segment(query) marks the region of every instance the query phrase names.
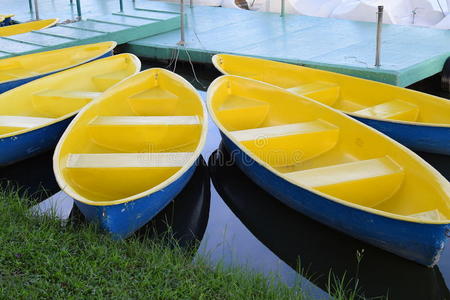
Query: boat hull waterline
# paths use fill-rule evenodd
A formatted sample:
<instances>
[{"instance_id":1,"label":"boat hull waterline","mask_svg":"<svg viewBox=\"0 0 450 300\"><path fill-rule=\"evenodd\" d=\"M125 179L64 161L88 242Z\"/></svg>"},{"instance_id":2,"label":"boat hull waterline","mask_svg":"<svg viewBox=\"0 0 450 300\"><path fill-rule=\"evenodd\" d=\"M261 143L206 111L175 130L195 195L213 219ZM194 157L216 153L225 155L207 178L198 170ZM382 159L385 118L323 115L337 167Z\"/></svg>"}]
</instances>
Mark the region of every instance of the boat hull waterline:
<instances>
[{"instance_id":1,"label":"boat hull waterline","mask_svg":"<svg viewBox=\"0 0 450 300\"><path fill-rule=\"evenodd\" d=\"M38 75L21 78L15 80L1 81L0 79L0 94L9 90L20 86L27 83L43 77L75 67L80 65L86 63L99 59L105 58L113 55L113 50L116 45L116 42L106 42L102 43L79 46L44 52L21 56L20 57L8 58L0 61L0 72L1 70L2 64L6 61L14 59L14 60L28 58L32 58L38 61L42 60L46 55L61 52L67 52L68 50L86 47L103 47L104 49L100 55L93 55L90 57L86 57L86 59L76 64L64 66L51 71L42 73ZM66 56L65 59L70 60ZM77 53L72 53L75 55ZM70 53L67 54L70 56Z\"/></svg>"},{"instance_id":2,"label":"boat hull waterline","mask_svg":"<svg viewBox=\"0 0 450 300\"><path fill-rule=\"evenodd\" d=\"M45 152L54 148L62 134L76 114L84 105L100 95L103 91L117 82L139 71L141 62L132 54L122 54L101 59L55 74L45 77L8 91L0 95L0 166L10 165ZM124 72L113 78L104 78L101 76L109 76L109 72ZM78 81L76 86L64 86L64 81ZM97 80L98 87L94 84L94 79ZM80 80L78 76L82 76Z\"/></svg>"},{"instance_id":3,"label":"boat hull waterline","mask_svg":"<svg viewBox=\"0 0 450 300\"><path fill-rule=\"evenodd\" d=\"M221 132L223 144L238 167L258 185L286 205L318 221L368 243L423 265L432 266L436 264L443 249L450 230L449 220L450 184L446 179L421 158L403 146L373 129L325 105L302 96L296 95L278 87L258 81L241 77L226 75L215 80L208 89L208 106L211 116Z\"/></svg>"},{"instance_id":4,"label":"boat hull waterline","mask_svg":"<svg viewBox=\"0 0 450 300\"><path fill-rule=\"evenodd\" d=\"M404 145L414 150L439 154L450 155L450 100L403 88L341 74L278 62L257 58L223 54L213 56L213 62L216 68L224 74L241 76L258 80L281 87L293 93L301 95L323 103L342 111L398 141Z\"/></svg>"},{"instance_id":5,"label":"boat hull waterline","mask_svg":"<svg viewBox=\"0 0 450 300\"><path fill-rule=\"evenodd\" d=\"M365 212L361 210L344 206L320 196L306 189L301 188L277 176L259 164L246 154L235 144L222 133L223 142L227 150L235 155L237 165L252 180L286 205L316 220L329 226L375 246L426 266L433 266L439 261L440 255L443 250L450 229L449 225L424 224L401 221Z\"/></svg>"},{"instance_id":6,"label":"boat hull waterline","mask_svg":"<svg viewBox=\"0 0 450 300\"><path fill-rule=\"evenodd\" d=\"M126 79L84 108L66 130L56 148L54 156L54 172L59 185L71 197L88 220L97 224L115 239L122 239L128 237L151 220L162 210L182 191L193 175L201 159L200 155L206 138L207 126L207 118L206 109L197 91L183 78L167 70L154 68L142 72Z\"/></svg>"}]
</instances>

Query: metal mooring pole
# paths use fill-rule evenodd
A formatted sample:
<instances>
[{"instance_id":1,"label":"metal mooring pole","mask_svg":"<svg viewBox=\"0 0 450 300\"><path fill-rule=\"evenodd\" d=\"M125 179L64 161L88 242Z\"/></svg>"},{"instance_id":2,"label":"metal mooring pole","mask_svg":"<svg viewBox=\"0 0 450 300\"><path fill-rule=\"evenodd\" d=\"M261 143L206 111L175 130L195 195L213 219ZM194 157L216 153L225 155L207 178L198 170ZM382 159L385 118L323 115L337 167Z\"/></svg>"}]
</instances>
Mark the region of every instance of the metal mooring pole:
<instances>
[{"instance_id":1,"label":"metal mooring pole","mask_svg":"<svg viewBox=\"0 0 450 300\"><path fill-rule=\"evenodd\" d=\"M375 66L377 67L381 66L380 56L381 54L381 39L382 31L383 15L383 11L384 7L382 6L378 6L377 19L377 24L376 43L376 47Z\"/></svg>"},{"instance_id":2,"label":"metal mooring pole","mask_svg":"<svg viewBox=\"0 0 450 300\"><path fill-rule=\"evenodd\" d=\"M284 17L285 15L285 0L281 0L281 10L280 17Z\"/></svg>"},{"instance_id":3,"label":"metal mooring pole","mask_svg":"<svg viewBox=\"0 0 450 300\"><path fill-rule=\"evenodd\" d=\"M36 20L37 20L41 19L39 17L39 15L38 0L34 0L34 4L35 16Z\"/></svg>"},{"instance_id":4,"label":"metal mooring pole","mask_svg":"<svg viewBox=\"0 0 450 300\"><path fill-rule=\"evenodd\" d=\"M181 22L180 31L180 40L178 43L178 45L184 46L185 44L185 32L184 15L184 0L180 0L180 24Z\"/></svg>"},{"instance_id":5,"label":"metal mooring pole","mask_svg":"<svg viewBox=\"0 0 450 300\"><path fill-rule=\"evenodd\" d=\"M123 6L123 0L119 0L120 8L120 12L123 12L124 11Z\"/></svg>"},{"instance_id":6,"label":"metal mooring pole","mask_svg":"<svg viewBox=\"0 0 450 300\"><path fill-rule=\"evenodd\" d=\"M33 7L32 0L28 0L30 12L32 13L33 11Z\"/></svg>"},{"instance_id":7,"label":"metal mooring pole","mask_svg":"<svg viewBox=\"0 0 450 300\"><path fill-rule=\"evenodd\" d=\"M81 11L81 5L80 0L76 0L77 11L78 17L81 21L82 16Z\"/></svg>"}]
</instances>

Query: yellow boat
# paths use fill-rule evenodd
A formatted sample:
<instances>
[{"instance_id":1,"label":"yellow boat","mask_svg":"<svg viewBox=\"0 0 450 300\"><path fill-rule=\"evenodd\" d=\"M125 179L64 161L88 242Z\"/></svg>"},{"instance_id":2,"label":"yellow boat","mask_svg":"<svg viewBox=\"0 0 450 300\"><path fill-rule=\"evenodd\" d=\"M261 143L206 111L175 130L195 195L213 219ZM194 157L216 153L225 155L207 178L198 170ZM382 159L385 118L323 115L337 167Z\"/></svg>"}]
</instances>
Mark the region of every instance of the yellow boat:
<instances>
[{"instance_id":1,"label":"yellow boat","mask_svg":"<svg viewBox=\"0 0 450 300\"><path fill-rule=\"evenodd\" d=\"M64 133L56 148L54 155L54 172L59 185L64 192L71 196L86 218L97 223L116 238L125 238L144 225L168 204L184 187L194 172L205 141L207 129L207 114L198 92L183 78L167 70L156 68L149 69L129 78L112 88L81 111Z\"/></svg>"},{"instance_id":2,"label":"yellow boat","mask_svg":"<svg viewBox=\"0 0 450 300\"><path fill-rule=\"evenodd\" d=\"M5 26L10 25L11 19L13 16L14 18L14 14L0 14L0 26Z\"/></svg>"},{"instance_id":3,"label":"yellow boat","mask_svg":"<svg viewBox=\"0 0 450 300\"><path fill-rule=\"evenodd\" d=\"M210 115L221 131L224 145L242 171L260 186L285 204L321 222L381 248L430 267L436 263L443 248L450 229L450 183L426 162L407 148L375 130L323 104L262 82L230 75L217 78L208 89L207 102Z\"/></svg>"},{"instance_id":4,"label":"yellow boat","mask_svg":"<svg viewBox=\"0 0 450 300\"><path fill-rule=\"evenodd\" d=\"M11 164L48 150L55 146L59 138L74 116L79 110L93 99L99 96L106 90L123 79L138 72L140 68L140 61L133 54L122 54L98 60L58 73L39 79L17 88L8 91L0 95L0 166Z\"/></svg>"},{"instance_id":5,"label":"yellow boat","mask_svg":"<svg viewBox=\"0 0 450 300\"><path fill-rule=\"evenodd\" d=\"M41 77L73 67L97 59L113 55L113 50L118 43L111 41L93 44L90 44L37 53L1 59L0 60L0 93L1 93Z\"/></svg>"},{"instance_id":6,"label":"yellow boat","mask_svg":"<svg viewBox=\"0 0 450 300\"><path fill-rule=\"evenodd\" d=\"M44 29L50 27L54 25L58 22L58 19L47 19L43 20L34 21L8 26L0 27L0 37L4 37L9 36L25 33L32 31ZM0 49L1 51L1 47L0 45Z\"/></svg>"},{"instance_id":7,"label":"yellow boat","mask_svg":"<svg viewBox=\"0 0 450 300\"><path fill-rule=\"evenodd\" d=\"M414 150L450 155L450 101L446 99L407 89L336 73L256 58L221 54L213 56L213 62L217 69L225 74L236 75L258 80L284 88L293 93L307 97L323 103L344 112L391 137Z\"/></svg>"}]
</instances>

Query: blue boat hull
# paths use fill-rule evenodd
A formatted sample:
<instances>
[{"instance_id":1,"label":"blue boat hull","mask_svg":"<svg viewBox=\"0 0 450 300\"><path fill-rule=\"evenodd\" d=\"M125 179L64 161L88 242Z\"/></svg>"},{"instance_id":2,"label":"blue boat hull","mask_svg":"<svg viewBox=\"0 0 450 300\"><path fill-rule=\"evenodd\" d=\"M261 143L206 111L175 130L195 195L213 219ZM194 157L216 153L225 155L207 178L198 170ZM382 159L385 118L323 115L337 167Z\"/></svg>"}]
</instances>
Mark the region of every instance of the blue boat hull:
<instances>
[{"instance_id":1,"label":"blue boat hull","mask_svg":"<svg viewBox=\"0 0 450 300\"><path fill-rule=\"evenodd\" d=\"M383 121L352 116L356 119L370 126L394 139L404 145L414 150L439 154L450 155L450 127L439 127L415 125Z\"/></svg>"},{"instance_id":2,"label":"blue boat hull","mask_svg":"<svg viewBox=\"0 0 450 300\"><path fill-rule=\"evenodd\" d=\"M54 148L65 130L73 118L72 117L50 125L21 134L0 139L0 166L6 166L42 153Z\"/></svg>"},{"instance_id":3,"label":"blue boat hull","mask_svg":"<svg viewBox=\"0 0 450 300\"><path fill-rule=\"evenodd\" d=\"M17 80L0 83L0 94L7 91L27 83L46 76L69 69L70 69L70 67L65 69L36 76ZM113 55L113 51L111 50L103 55L90 61L86 62L86 63L99 59L108 57Z\"/></svg>"},{"instance_id":4,"label":"blue boat hull","mask_svg":"<svg viewBox=\"0 0 450 300\"><path fill-rule=\"evenodd\" d=\"M447 234L450 228L445 224L424 224L402 221L367 212L337 203L293 184L276 175L255 161L245 153L235 144L222 133L223 142L226 148L231 154L239 168L257 184L286 205L322 223L368 243L423 265L432 266L437 262L445 244Z\"/></svg>"},{"instance_id":5,"label":"blue boat hull","mask_svg":"<svg viewBox=\"0 0 450 300\"><path fill-rule=\"evenodd\" d=\"M1 23L0 21L0 27L12 25L12 22L11 17L7 17L9 18L5 18Z\"/></svg>"},{"instance_id":6,"label":"blue boat hull","mask_svg":"<svg viewBox=\"0 0 450 300\"><path fill-rule=\"evenodd\" d=\"M198 163L198 159L186 172L175 181L165 188L147 196L133 201L115 205L103 206L95 206L86 204L76 200L75 203L87 220L98 224L102 229L111 234L114 239L122 239L127 237L146 224L171 202L184 188L194 173Z\"/></svg>"}]
</instances>

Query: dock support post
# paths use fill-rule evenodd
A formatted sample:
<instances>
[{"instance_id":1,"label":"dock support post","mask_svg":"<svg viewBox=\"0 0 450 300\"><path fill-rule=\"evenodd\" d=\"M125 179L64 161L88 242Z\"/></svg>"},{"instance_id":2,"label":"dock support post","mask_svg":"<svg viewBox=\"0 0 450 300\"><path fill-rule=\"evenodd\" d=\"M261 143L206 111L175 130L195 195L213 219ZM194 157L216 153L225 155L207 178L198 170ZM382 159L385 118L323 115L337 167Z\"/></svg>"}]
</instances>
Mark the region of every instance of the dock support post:
<instances>
[{"instance_id":1,"label":"dock support post","mask_svg":"<svg viewBox=\"0 0 450 300\"><path fill-rule=\"evenodd\" d=\"M39 17L39 15L38 0L34 0L34 5L35 15L35 19L37 20L41 19Z\"/></svg>"},{"instance_id":2,"label":"dock support post","mask_svg":"<svg viewBox=\"0 0 450 300\"><path fill-rule=\"evenodd\" d=\"M280 17L284 17L285 15L285 0L281 0L281 10Z\"/></svg>"},{"instance_id":3,"label":"dock support post","mask_svg":"<svg viewBox=\"0 0 450 300\"><path fill-rule=\"evenodd\" d=\"M193 0L190 0L190 8L193 8Z\"/></svg>"},{"instance_id":4,"label":"dock support post","mask_svg":"<svg viewBox=\"0 0 450 300\"><path fill-rule=\"evenodd\" d=\"M120 10L121 13L124 12L123 4L123 0L119 0Z\"/></svg>"},{"instance_id":5,"label":"dock support post","mask_svg":"<svg viewBox=\"0 0 450 300\"><path fill-rule=\"evenodd\" d=\"M383 13L384 7L382 6L378 6L377 19L377 24L376 43L376 49L375 62L375 66L377 67L381 66L380 56L381 54L381 39L382 29L383 17Z\"/></svg>"},{"instance_id":6,"label":"dock support post","mask_svg":"<svg viewBox=\"0 0 450 300\"><path fill-rule=\"evenodd\" d=\"M81 20L82 16L81 11L81 5L80 0L76 0L76 4L77 8L78 19Z\"/></svg>"},{"instance_id":7,"label":"dock support post","mask_svg":"<svg viewBox=\"0 0 450 300\"><path fill-rule=\"evenodd\" d=\"M33 13L33 7L32 0L28 0L29 5L30 13Z\"/></svg>"},{"instance_id":8,"label":"dock support post","mask_svg":"<svg viewBox=\"0 0 450 300\"><path fill-rule=\"evenodd\" d=\"M181 46L184 46L185 44L185 33L184 8L184 0L180 0L180 36L180 40L177 44Z\"/></svg>"}]
</instances>

